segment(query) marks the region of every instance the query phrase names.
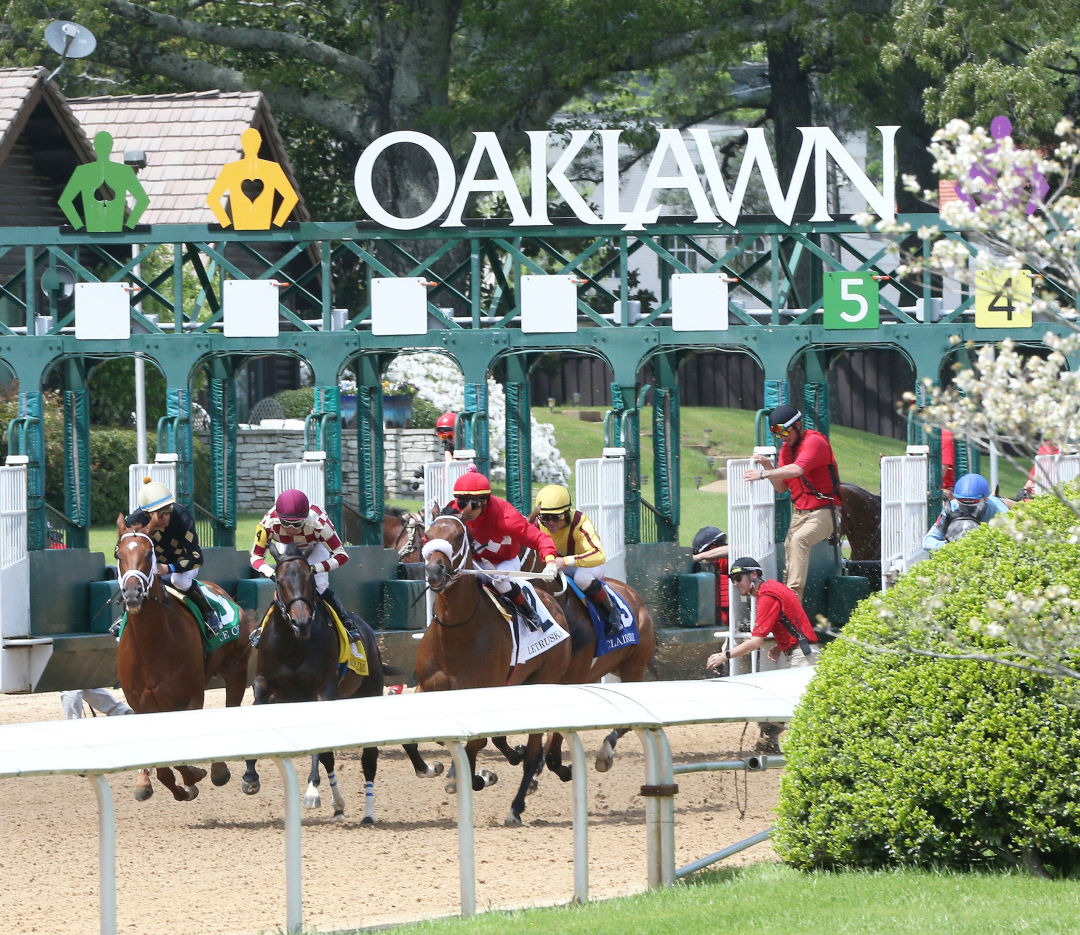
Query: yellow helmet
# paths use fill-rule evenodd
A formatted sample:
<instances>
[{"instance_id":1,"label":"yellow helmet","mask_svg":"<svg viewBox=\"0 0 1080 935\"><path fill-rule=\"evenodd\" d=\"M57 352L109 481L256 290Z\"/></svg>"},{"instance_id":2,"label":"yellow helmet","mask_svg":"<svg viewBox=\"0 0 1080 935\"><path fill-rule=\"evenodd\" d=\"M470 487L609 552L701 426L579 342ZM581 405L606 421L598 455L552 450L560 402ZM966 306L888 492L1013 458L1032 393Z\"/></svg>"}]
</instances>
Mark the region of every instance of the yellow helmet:
<instances>
[{"instance_id":1,"label":"yellow helmet","mask_svg":"<svg viewBox=\"0 0 1080 935\"><path fill-rule=\"evenodd\" d=\"M547 485L540 490L536 499L536 508L543 513L559 513L569 510L572 505L571 495L566 487L559 485Z\"/></svg>"},{"instance_id":2,"label":"yellow helmet","mask_svg":"<svg viewBox=\"0 0 1080 935\"><path fill-rule=\"evenodd\" d=\"M145 511L152 513L176 502L173 494L163 483L153 481L148 477L144 477L143 486L139 489L137 497L138 506Z\"/></svg>"}]
</instances>

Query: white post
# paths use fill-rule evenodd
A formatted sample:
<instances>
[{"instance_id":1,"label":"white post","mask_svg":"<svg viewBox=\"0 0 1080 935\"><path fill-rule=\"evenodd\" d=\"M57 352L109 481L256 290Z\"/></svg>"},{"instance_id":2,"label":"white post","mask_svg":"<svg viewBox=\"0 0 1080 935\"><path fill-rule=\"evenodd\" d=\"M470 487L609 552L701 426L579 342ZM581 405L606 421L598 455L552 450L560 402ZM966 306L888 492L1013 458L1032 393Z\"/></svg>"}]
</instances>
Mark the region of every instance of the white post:
<instances>
[{"instance_id":1,"label":"white post","mask_svg":"<svg viewBox=\"0 0 1080 935\"><path fill-rule=\"evenodd\" d=\"M99 830L99 887L100 901L99 914L101 935L117 935L116 884L116 848L115 813L112 794L106 777L101 774L93 774L88 777L94 789L98 808Z\"/></svg>"},{"instance_id":2,"label":"white post","mask_svg":"<svg viewBox=\"0 0 1080 935\"><path fill-rule=\"evenodd\" d=\"M472 769L464 745L460 742L455 741L450 744L456 775L457 797L458 848L461 902L461 916L470 917L476 914L476 900Z\"/></svg>"},{"instance_id":3,"label":"white post","mask_svg":"<svg viewBox=\"0 0 1080 935\"><path fill-rule=\"evenodd\" d=\"M989 444L990 477L989 482L991 493L995 495L997 494L999 483L999 454L995 443L992 439Z\"/></svg>"},{"instance_id":4,"label":"white post","mask_svg":"<svg viewBox=\"0 0 1080 935\"><path fill-rule=\"evenodd\" d=\"M660 867L661 885L666 886L673 885L676 881L675 850L675 811L674 794L659 797L658 815L660 847ZM664 729L660 728L654 732L659 755L658 771L661 784L674 789L675 784L671 748Z\"/></svg>"},{"instance_id":5,"label":"white post","mask_svg":"<svg viewBox=\"0 0 1080 935\"><path fill-rule=\"evenodd\" d=\"M147 446L146 415L145 386L145 360L140 356L135 357L135 407L137 442L137 463L142 464L148 463ZM132 247L132 257L138 257L140 250L139 245L135 243ZM136 277L141 278L141 264L136 264L133 271Z\"/></svg>"},{"instance_id":6,"label":"white post","mask_svg":"<svg viewBox=\"0 0 1080 935\"><path fill-rule=\"evenodd\" d=\"M290 935L299 935L302 928L301 849L301 822L300 799L296 771L290 758L273 758L281 776L284 788L285 806L284 824L285 828L286 898L286 932Z\"/></svg>"},{"instance_id":7,"label":"white post","mask_svg":"<svg viewBox=\"0 0 1080 935\"><path fill-rule=\"evenodd\" d=\"M574 901L583 904L588 902L588 800L587 772L588 768L582 740L577 732L572 732L567 735L571 761L573 796L573 813Z\"/></svg>"},{"instance_id":8,"label":"white post","mask_svg":"<svg viewBox=\"0 0 1080 935\"><path fill-rule=\"evenodd\" d=\"M661 848L659 818L659 804L655 796L649 794L645 799L647 870L648 889L658 889L661 885ZM656 748L656 740L651 729L635 728L635 732L642 745L645 762L645 785L654 786L659 784L658 754Z\"/></svg>"}]
</instances>

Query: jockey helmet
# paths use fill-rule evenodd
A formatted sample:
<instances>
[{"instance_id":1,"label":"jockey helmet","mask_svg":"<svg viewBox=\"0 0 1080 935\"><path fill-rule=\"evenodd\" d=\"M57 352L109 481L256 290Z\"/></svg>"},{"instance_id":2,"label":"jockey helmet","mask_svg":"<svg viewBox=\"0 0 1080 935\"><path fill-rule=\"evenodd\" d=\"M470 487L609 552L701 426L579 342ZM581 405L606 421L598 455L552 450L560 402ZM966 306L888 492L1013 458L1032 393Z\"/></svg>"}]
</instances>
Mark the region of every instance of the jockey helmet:
<instances>
[{"instance_id":1,"label":"jockey helmet","mask_svg":"<svg viewBox=\"0 0 1080 935\"><path fill-rule=\"evenodd\" d=\"M536 499L536 508L543 514L559 514L570 511L572 505L572 501L569 490L565 486L552 484L544 486L539 492Z\"/></svg>"},{"instance_id":2,"label":"jockey helmet","mask_svg":"<svg viewBox=\"0 0 1080 935\"><path fill-rule=\"evenodd\" d=\"M436 434L441 438L448 439L453 438L456 421L456 414L452 412L444 412L437 420L435 426Z\"/></svg>"},{"instance_id":3,"label":"jockey helmet","mask_svg":"<svg viewBox=\"0 0 1080 935\"><path fill-rule=\"evenodd\" d=\"M773 434L783 434L803 418L802 413L792 405L782 404L772 409L769 414L769 425Z\"/></svg>"},{"instance_id":4,"label":"jockey helmet","mask_svg":"<svg viewBox=\"0 0 1080 935\"><path fill-rule=\"evenodd\" d=\"M452 489L455 495L461 494L482 496L491 495L491 488L489 478L477 471L470 471L457 478Z\"/></svg>"},{"instance_id":5,"label":"jockey helmet","mask_svg":"<svg viewBox=\"0 0 1080 935\"><path fill-rule=\"evenodd\" d=\"M959 477L954 486L953 495L955 499L983 499L990 495L989 482L979 474L969 473Z\"/></svg>"},{"instance_id":6,"label":"jockey helmet","mask_svg":"<svg viewBox=\"0 0 1080 935\"><path fill-rule=\"evenodd\" d=\"M153 513L175 503L175 498L171 491L162 483L153 481L150 477L144 477L143 484L138 491L137 500L138 506L145 511Z\"/></svg>"},{"instance_id":7,"label":"jockey helmet","mask_svg":"<svg viewBox=\"0 0 1080 935\"><path fill-rule=\"evenodd\" d=\"M763 570L759 563L753 557L745 557L737 560L729 566L729 577L736 581L743 574L750 574L754 572L758 573L760 577L764 577Z\"/></svg>"},{"instance_id":8,"label":"jockey helmet","mask_svg":"<svg viewBox=\"0 0 1080 935\"><path fill-rule=\"evenodd\" d=\"M281 492L276 500L275 509L279 518L284 521L294 520L299 521L306 520L310 509L310 504L308 498L302 491L295 489L290 489Z\"/></svg>"},{"instance_id":9,"label":"jockey helmet","mask_svg":"<svg viewBox=\"0 0 1080 935\"><path fill-rule=\"evenodd\" d=\"M692 550L695 554L700 553L714 547L722 546L727 544L726 534L716 526L706 526L701 529L695 534L692 544Z\"/></svg>"}]
</instances>

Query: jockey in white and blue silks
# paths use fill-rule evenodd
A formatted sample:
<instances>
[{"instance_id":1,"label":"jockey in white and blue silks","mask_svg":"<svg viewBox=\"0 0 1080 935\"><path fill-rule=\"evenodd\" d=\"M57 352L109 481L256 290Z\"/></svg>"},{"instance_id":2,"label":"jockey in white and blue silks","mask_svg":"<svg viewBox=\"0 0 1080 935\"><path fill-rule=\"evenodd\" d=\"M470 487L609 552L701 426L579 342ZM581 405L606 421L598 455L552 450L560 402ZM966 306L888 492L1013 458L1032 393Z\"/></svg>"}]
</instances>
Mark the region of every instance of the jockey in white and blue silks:
<instances>
[{"instance_id":1,"label":"jockey in white and blue silks","mask_svg":"<svg viewBox=\"0 0 1080 935\"><path fill-rule=\"evenodd\" d=\"M969 473L959 478L954 487L954 499L947 504L924 538L923 548L928 551L935 551L949 542L956 540L979 525L985 523L998 514L1008 512L1008 505L1000 498L991 494L988 482L981 475Z\"/></svg>"}]
</instances>

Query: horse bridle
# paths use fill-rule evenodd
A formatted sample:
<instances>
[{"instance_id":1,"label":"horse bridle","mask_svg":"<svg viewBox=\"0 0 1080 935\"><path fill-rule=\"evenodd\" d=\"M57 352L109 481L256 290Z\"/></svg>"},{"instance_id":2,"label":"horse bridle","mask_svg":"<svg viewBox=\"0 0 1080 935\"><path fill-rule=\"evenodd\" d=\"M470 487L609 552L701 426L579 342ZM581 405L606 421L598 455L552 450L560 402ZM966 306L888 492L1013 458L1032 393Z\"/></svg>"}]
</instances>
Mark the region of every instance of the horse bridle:
<instances>
[{"instance_id":1,"label":"horse bridle","mask_svg":"<svg viewBox=\"0 0 1080 935\"><path fill-rule=\"evenodd\" d=\"M450 561L451 574L447 580L447 584L453 583L458 577L468 557L469 549L469 536L467 527L460 517L453 515L438 518L456 521L462 528L462 543L456 550L448 540L437 538L431 539L424 544L421 553L426 563L435 552L443 553Z\"/></svg>"},{"instance_id":2,"label":"horse bridle","mask_svg":"<svg viewBox=\"0 0 1080 935\"><path fill-rule=\"evenodd\" d=\"M287 602L282 600L279 590L275 590L274 603L279 609L284 617L289 618L289 610L294 603L304 603L313 619L316 614L315 600L302 595L291 598ZM278 556L275 569L275 580L282 565L288 562L301 560L307 562L306 556L301 555Z\"/></svg>"},{"instance_id":3,"label":"horse bridle","mask_svg":"<svg viewBox=\"0 0 1080 935\"><path fill-rule=\"evenodd\" d=\"M403 523L402 535L406 536L404 544L397 549L400 558L407 556L421 546L422 530L422 522L416 514L409 513L407 519Z\"/></svg>"},{"instance_id":4,"label":"horse bridle","mask_svg":"<svg viewBox=\"0 0 1080 935\"><path fill-rule=\"evenodd\" d=\"M157 574L156 550L153 538L145 533L137 531L128 531L120 536L119 542L122 543L126 539L136 537L146 539L150 544L151 568L149 576L137 568L128 568L119 578L119 588L121 592L125 589L127 581L132 578L138 580L142 588L141 600L145 600L149 595Z\"/></svg>"}]
</instances>

